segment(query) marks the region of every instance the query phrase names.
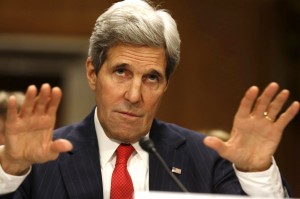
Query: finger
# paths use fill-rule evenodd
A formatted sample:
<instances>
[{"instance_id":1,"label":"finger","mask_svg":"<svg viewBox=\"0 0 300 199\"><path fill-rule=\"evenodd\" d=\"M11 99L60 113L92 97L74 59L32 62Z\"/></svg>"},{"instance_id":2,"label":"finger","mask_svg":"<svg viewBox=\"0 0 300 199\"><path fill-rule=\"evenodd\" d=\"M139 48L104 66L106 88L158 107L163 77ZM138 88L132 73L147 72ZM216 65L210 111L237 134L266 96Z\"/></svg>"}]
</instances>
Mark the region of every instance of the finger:
<instances>
[{"instance_id":1,"label":"finger","mask_svg":"<svg viewBox=\"0 0 300 199\"><path fill-rule=\"evenodd\" d=\"M289 122L296 116L299 111L300 107L299 102L296 101L292 103L284 113L282 113L276 122L275 125L277 125L279 130L282 131L283 131Z\"/></svg>"},{"instance_id":2,"label":"finger","mask_svg":"<svg viewBox=\"0 0 300 199\"><path fill-rule=\"evenodd\" d=\"M248 117L251 112L254 102L257 96L259 91L258 87L254 86L252 86L246 91L245 95L242 99L240 105L236 114L237 117L241 117L243 118Z\"/></svg>"},{"instance_id":3,"label":"finger","mask_svg":"<svg viewBox=\"0 0 300 199\"><path fill-rule=\"evenodd\" d=\"M57 87L54 87L52 90L50 99L51 98L49 103L47 112L51 115L49 116L55 116L61 100L62 94L61 89Z\"/></svg>"},{"instance_id":4,"label":"finger","mask_svg":"<svg viewBox=\"0 0 300 199\"><path fill-rule=\"evenodd\" d=\"M25 96L25 98L20 110L20 117L25 117L32 114L32 112L34 108L35 100L37 93L37 89L35 85L32 85L28 86Z\"/></svg>"},{"instance_id":5,"label":"finger","mask_svg":"<svg viewBox=\"0 0 300 199\"><path fill-rule=\"evenodd\" d=\"M59 140L55 140L51 146L51 150L55 153L67 152L72 150L73 148L73 146L71 142L67 140L63 139L57 139Z\"/></svg>"},{"instance_id":6,"label":"finger","mask_svg":"<svg viewBox=\"0 0 300 199\"><path fill-rule=\"evenodd\" d=\"M279 86L277 83L273 82L267 86L261 95L256 101L252 114L253 115L261 117L264 117L264 113L267 109L271 101L277 92L279 88Z\"/></svg>"},{"instance_id":7,"label":"finger","mask_svg":"<svg viewBox=\"0 0 300 199\"><path fill-rule=\"evenodd\" d=\"M204 144L209 147L216 151L218 154L224 158L225 158L226 154L226 147L223 141L220 139L216 137L211 136L207 136L204 140Z\"/></svg>"},{"instance_id":8,"label":"finger","mask_svg":"<svg viewBox=\"0 0 300 199\"><path fill-rule=\"evenodd\" d=\"M40 114L44 114L46 111L48 102L49 102L51 92L51 88L49 84L46 83L41 86L40 92L36 100L35 108L34 109L34 113Z\"/></svg>"},{"instance_id":9,"label":"finger","mask_svg":"<svg viewBox=\"0 0 300 199\"><path fill-rule=\"evenodd\" d=\"M10 96L7 103L7 114L6 119L7 117L7 122L12 122L16 120L18 115L18 110L17 101L15 96Z\"/></svg>"},{"instance_id":10,"label":"finger","mask_svg":"<svg viewBox=\"0 0 300 199\"><path fill-rule=\"evenodd\" d=\"M287 100L289 95L289 91L287 90L282 90L270 104L266 111L269 118L270 118L274 121L276 120L277 116L281 110L283 106Z\"/></svg>"}]
</instances>

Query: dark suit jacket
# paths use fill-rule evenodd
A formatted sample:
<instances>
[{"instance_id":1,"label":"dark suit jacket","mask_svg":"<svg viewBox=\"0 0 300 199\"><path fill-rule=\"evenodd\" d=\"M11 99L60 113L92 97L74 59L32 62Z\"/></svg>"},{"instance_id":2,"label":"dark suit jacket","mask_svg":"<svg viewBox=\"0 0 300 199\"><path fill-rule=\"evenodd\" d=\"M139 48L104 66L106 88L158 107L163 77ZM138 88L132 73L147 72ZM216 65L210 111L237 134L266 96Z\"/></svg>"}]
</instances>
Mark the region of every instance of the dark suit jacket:
<instances>
[{"instance_id":1,"label":"dark suit jacket","mask_svg":"<svg viewBox=\"0 0 300 199\"><path fill-rule=\"evenodd\" d=\"M94 111L80 123L55 130L55 139L60 138L64 138L69 140L73 143L74 149L70 152L61 154L57 160L42 164L33 165L32 170L30 174L16 192L0 197L0 199L7 198L21 199L25 198L36 199L95 199L103 198L102 181L99 156L99 152L94 122ZM204 136L198 133L183 128L176 125L154 120L151 128L150 135L156 146L158 151L165 160L170 168L174 167L182 169L182 174L176 174L179 179L187 188L190 192L209 193L240 194L244 194L233 170L231 163L219 157L217 153L206 147L203 143ZM154 156L150 153L149 162L149 190L179 191L179 189L166 172Z\"/></svg>"}]
</instances>

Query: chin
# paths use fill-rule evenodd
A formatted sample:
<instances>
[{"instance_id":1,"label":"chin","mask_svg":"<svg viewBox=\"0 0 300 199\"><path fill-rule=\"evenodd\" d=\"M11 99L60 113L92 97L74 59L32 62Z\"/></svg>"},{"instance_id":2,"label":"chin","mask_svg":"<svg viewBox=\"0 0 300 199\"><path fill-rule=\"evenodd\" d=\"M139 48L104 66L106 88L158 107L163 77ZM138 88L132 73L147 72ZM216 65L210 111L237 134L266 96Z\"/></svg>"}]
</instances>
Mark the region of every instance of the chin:
<instances>
[{"instance_id":1,"label":"chin","mask_svg":"<svg viewBox=\"0 0 300 199\"><path fill-rule=\"evenodd\" d=\"M137 135L127 134L127 136L125 132L124 134L122 134L114 137L117 137L117 140L125 143L135 143L139 141L142 137L146 135L147 134L139 134ZM135 131L130 131L133 132Z\"/></svg>"},{"instance_id":2,"label":"chin","mask_svg":"<svg viewBox=\"0 0 300 199\"><path fill-rule=\"evenodd\" d=\"M139 138L133 137L121 137L118 139L117 140L123 143L131 143L131 144L135 143L139 141Z\"/></svg>"}]
</instances>

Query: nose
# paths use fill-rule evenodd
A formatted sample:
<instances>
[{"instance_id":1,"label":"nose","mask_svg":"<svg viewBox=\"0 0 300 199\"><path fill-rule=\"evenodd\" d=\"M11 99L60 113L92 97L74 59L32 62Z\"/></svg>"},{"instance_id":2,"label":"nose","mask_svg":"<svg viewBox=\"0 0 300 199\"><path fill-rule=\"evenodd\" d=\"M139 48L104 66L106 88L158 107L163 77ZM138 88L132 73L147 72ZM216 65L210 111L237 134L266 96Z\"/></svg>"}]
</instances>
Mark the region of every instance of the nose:
<instances>
[{"instance_id":1,"label":"nose","mask_svg":"<svg viewBox=\"0 0 300 199\"><path fill-rule=\"evenodd\" d=\"M139 103L142 99L142 82L141 80L135 79L136 80L132 80L128 85L127 89L125 93L125 99L127 100L133 104Z\"/></svg>"}]
</instances>

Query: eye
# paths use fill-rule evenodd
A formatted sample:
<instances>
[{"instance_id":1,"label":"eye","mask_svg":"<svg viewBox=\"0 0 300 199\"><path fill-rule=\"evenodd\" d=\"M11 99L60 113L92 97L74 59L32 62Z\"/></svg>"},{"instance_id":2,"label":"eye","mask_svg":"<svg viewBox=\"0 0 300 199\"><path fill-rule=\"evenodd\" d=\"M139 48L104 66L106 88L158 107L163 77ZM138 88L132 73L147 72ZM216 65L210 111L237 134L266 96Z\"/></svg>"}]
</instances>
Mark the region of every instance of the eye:
<instances>
[{"instance_id":1,"label":"eye","mask_svg":"<svg viewBox=\"0 0 300 199\"><path fill-rule=\"evenodd\" d=\"M125 74L125 69L123 68L117 68L115 71L116 74L120 76L126 75Z\"/></svg>"},{"instance_id":2,"label":"eye","mask_svg":"<svg viewBox=\"0 0 300 199\"><path fill-rule=\"evenodd\" d=\"M158 82L159 80L159 76L156 74L149 74L147 78L149 81L154 82Z\"/></svg>"},{"instance_id":3,"label":"eye","mask_svg":"<svg viewBox=\"0 0 300 199\"><path fill-rule=\"evenodd\" d=\"M158 72L154 70L150 72L149 73L144 75L143 80L144 84L152 88L157 88L163 83L162 79L163 79L161 74Z\"/></svg>"},{"instance_id":4,"label":"eye","mask_svg":"<svg viewBox=\"0 0 300 199\"><path fill-rule=\"evenodd\" d=\"M131 71L127 68L123 66L118 66L113 69L112 77L115 81L116 82L123 83L128 80L132 77L132 75Z\"/></svg>"}]
</instances>

